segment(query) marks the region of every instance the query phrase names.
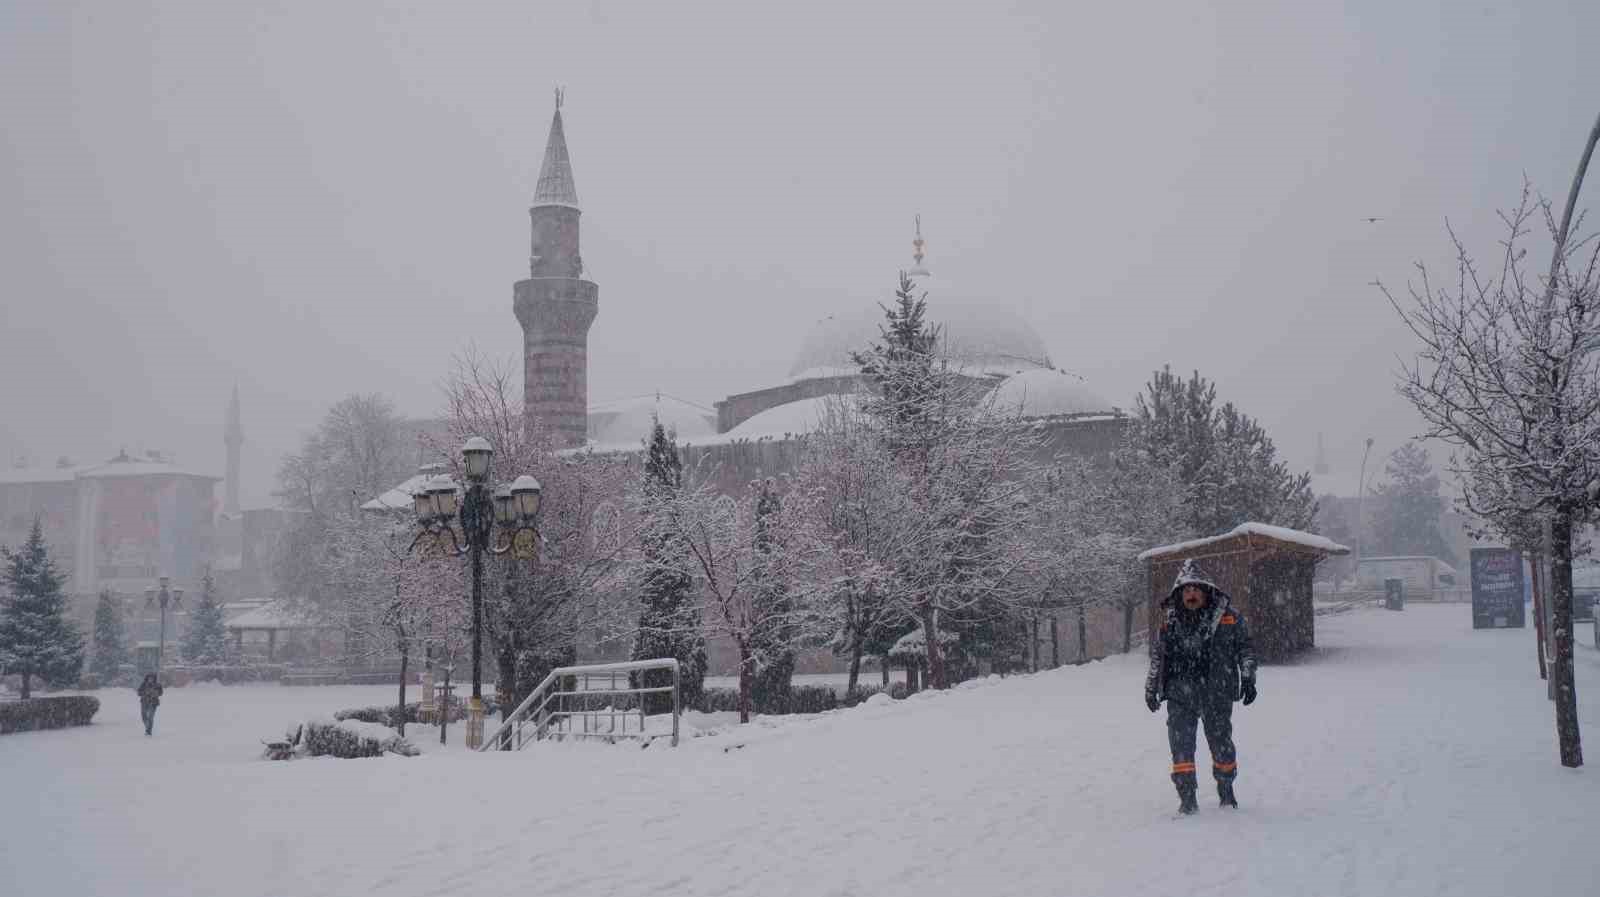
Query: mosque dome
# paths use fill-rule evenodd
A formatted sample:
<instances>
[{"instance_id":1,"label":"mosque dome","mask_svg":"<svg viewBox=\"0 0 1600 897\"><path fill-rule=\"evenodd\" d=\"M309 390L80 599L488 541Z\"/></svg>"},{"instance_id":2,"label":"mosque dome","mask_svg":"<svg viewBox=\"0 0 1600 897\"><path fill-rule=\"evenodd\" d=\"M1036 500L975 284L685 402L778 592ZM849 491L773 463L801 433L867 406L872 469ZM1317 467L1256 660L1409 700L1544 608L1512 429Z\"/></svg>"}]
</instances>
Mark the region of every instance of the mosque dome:
<instances>
[{"instance_id":1,"label":"mosque dome","mask_svg":"<svg viewBox=\"0 0 1600 897\"><path fill-rule=\"evenodd\" d=\"M970 375L999 377L1052 368L1047 348L1035 329L1017 313L990 297L975 297L932 275L925 266L919 216L913 264L905 271L914 284L914 295L927 298L926 320L940 328L944 352L961 371ZM897 301L892 289L851 311L831 315L817 322L803 340L788 373L790 382L826 377L857 374L859 370L852 357L881 338L881 326L885 321L883 308Z\"/></svg>"},{"instance_id":2,"label":"mosque dome","mask_svg":"<svg viewBox=\"0 0 1600 897\"><path fill-rule=\"evenodd\" d=\"M1025 417L1048 417L1068 415L1109 415L1119 413L1111 403L1088 389L1078 377L1054 369L1035 369L1011 375L995 388L992 396L996 406L1009 412L1013 411Z\"/></svg>"}]
</instances>

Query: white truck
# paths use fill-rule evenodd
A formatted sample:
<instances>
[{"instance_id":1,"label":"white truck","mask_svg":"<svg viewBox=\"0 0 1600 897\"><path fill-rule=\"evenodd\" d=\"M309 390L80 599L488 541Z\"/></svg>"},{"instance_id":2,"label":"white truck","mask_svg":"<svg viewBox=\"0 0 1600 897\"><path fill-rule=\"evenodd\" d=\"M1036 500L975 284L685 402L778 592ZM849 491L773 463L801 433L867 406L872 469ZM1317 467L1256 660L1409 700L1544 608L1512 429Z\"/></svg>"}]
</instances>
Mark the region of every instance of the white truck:
<instances>
[{"instance_id":1,"label":"white truck","mask_svg":"<svg viewBox=\"0 0 1600 897\"><path fill-rule=\"evenodd\" d=\"M1383 594L1386 579L1398 579L1402 581L1405 601L1471 601L1470 584L1451 566L1438 558L1427 556L1398 556L1394 557L1364 557L1359 560L1355 577L1357 590Z\"/></svg>"}]
</instances>

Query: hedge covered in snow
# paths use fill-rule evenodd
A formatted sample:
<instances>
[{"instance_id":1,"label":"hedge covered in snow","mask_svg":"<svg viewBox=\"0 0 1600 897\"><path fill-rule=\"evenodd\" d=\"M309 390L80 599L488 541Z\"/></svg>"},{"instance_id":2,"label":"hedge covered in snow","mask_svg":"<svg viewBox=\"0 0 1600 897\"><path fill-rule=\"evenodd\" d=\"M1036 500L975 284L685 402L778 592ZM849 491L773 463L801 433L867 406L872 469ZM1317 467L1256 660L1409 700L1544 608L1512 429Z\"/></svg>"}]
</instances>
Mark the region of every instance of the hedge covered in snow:
<instances>
[{"instance_id":1,"label":"hedge covered in snow","mask_svg":"<svg viewBox=\"0 0 1600 897\"><path fill-rule=\"evenodd\" d=\"M375 757L390 753L416 757L420 750L387 726L353 720L338 720L318 719L306 721L303 735L303 750L309 756L331 756L341 758Z\"/></svg>"},{"instance_id":2,"label":"hedge covered in snow","mask_svg":"<svg viewBox=\"0 0 1600 897\"><path fill-rule=\"evenodd\" d=\"M0 734L88 725L100 707L99 699L91 696L62 696L38 698L0 703Z\"/></svg>"}]
</instances>

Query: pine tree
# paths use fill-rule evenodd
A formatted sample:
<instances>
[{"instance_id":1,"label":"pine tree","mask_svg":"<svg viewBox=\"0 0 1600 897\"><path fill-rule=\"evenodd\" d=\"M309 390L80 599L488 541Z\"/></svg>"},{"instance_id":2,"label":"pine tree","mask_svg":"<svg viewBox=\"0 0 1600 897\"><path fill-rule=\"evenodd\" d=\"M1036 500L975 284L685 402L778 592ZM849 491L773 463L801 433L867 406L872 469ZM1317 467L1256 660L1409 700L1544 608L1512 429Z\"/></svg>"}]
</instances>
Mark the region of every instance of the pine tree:
<instances>
[{"instance_id":1,"label":"pine tree","mask_svg":"<svg viewBox=\"0 0 1600 897\"><path fill-rule=\"evenodd\" d=\"M1375 490L1377 499L1373 522L1375 553L1399 556L1433 556L1452 564L1457 561L1440 531L1440 521L1446 503L1439 493L1440 479L1433 471L1428 451L1414 442L1408 442L1392 452L1386 466L1387 482Z\"/></svg>"},{"instance_id":2,"label":"pine tree","mask_svg":"<svg viewBox=\"0 0 1600 897\"><path fill-rule=\"evenodd\" d=\"M188 663L200 665L218 665L227 663L230 659L228 636L221 606L215 599L214 581L208 570L204 578L201 600L190 616L189 625L181 646L183 656Z\"/></svg>"},{"instance_id":3,"label":"pine tree","mask_svg":"<svg viewBox=\"0 0 1600 897\"><path fill-rule=\"evenodd\" d=\"M93 651L90 667L101 685L108 685L114 682L120 673L121 666L130 662L126 641L124 624L121 611L115 598L109 590L101 590L95 612Z\"/></svg>"},{"instance_id":4,"label":"pine tree","mask_svg":"<svg viewBox=\"0 0 1600 897\"><path fill-rule=\"evenodd\" d=\"M49 556L40 520L36 517L28 537L19 551L1 549L7 565L5 578L9 593L0 609L0 673L21 675L23 700L31 696L31 679L37 676L49 684L67 684L76 680L83 664L84 638L66 617L67 601L62 589L62 579Z\"/></svg>"},{"instance_id":5,"label":"pine tree","mask_svg":"<svg viewBox=\"0 0 1600 897\"><path fill-rule=\"evenodd\" d=\"M774 547L772 519L782 506L770 480L763 480L758 487L755 509L755 548L759 559L755 578L760 588L758 616L768 624L757 628L752 639L754 656L762 659L751 684L751 701L758 709L773 707L789 698L795 663L793 623L790 618L793 610L793 602L788 590L778 578L769 574Z\"/></svg>"},{"instance_id":6,"label":"pine tree","mask_svg":"<svg viewBox=\"0 0 1600 897\"><path fill-rule=\"evenodd\" d=\"M1311 491L1309 473L1294 474L1277 458L1275 446L1260 424L1231 403L1217 405L1215 385L1195 372L1185 381L1166 367L1154 373L1143 394L1137 396L1130 437L1136 446L1158 465L1175 467L1188 494L1186 528L1199 535L1218 534L1248 520L1307 530L1314 524L1318 504Z\"/></svg>"},{"instance_id":7,"label":"pine tree","mask_svg":"<svg viewBox=\"0 0 1600 897\"><path fill-rule=\"evenodd\" d=\"M693 597L693 580L686 548L666 520L646 520L642 534L643 576L641 606L632 660L675 658L679 661L679 696L683 707L694 707L701 698L707 662L705 643ZM663 514L683 488L682 466L674 440L656 419L647 449L642 497L646 515ZM671 684L671 674L661 669L632 675L633 687L663 687ZM646 697L647 713L668 712L671 707L670 695L659 693Z\"/></svg>"}]
</instances>

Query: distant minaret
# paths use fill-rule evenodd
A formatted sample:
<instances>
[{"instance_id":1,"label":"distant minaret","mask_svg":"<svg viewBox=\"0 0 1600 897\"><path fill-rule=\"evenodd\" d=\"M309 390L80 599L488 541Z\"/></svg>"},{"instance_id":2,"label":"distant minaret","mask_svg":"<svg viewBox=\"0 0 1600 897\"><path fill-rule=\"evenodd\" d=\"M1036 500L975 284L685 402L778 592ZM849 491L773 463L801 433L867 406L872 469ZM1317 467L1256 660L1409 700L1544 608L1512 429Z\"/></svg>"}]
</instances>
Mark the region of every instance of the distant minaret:
<instances>
[{"instance_id":1,"label":"distant minaret","mask_svg":"<svg viewBox=\"0 0 1600 897\"><path fill-rule=\"evenodd\" d=\"M1323 433L1319 432L1317 436L1317 449L1315 463L1313 470L1316 475L1325 475L1329 473L1330 469L1326 456L1323 440Z\"/></svg>"},{"instance_id":2,"label":"distant minaret","mask_svg":"<svg viewBox=\"0 0 1600 897\"><path fill-rule=\"evenodd\" d=\"M531 433L536 418L567 445L583 445L587 429L587 333L598 312L598 286L582 277L583 267L579 250L579 207L561 113L563 94L558 89L553 119L530 213L532 232L530 278L514 285L514 312L524 331L525 382L525 426Z\"/></svg>"},{"instance_id":3,"label":"distant minaret","mask_svg":"<svg viewBox=\"0 0 1600 897\"><path fill-rule=\"evenodd\" d=\"M920 213L915 218L915 236L913 242L914 251L913 256L913 266L905 272L908 277L923 277L930 276L930 272L924 264L924 252L925 242L920 231Z\"/></svg>"},{"instance_id":4,"label":"distant minaret","mask_svg":"<svg viewBox=\"0 0 1600 897\"><path fill-rule=\"evenodd\" d=\"M227 449L224 514L236 515L240 512L239 491L240 463L240 449L243 441L238 390L235 384L226 414L224 441Z\"/></svg>"}]
</instances>

